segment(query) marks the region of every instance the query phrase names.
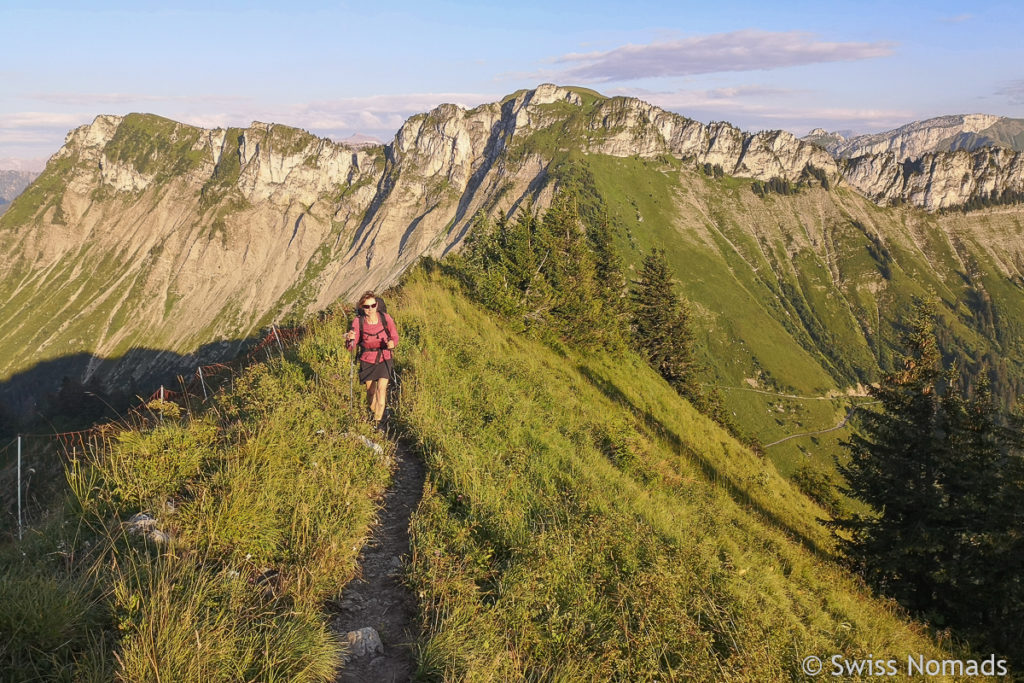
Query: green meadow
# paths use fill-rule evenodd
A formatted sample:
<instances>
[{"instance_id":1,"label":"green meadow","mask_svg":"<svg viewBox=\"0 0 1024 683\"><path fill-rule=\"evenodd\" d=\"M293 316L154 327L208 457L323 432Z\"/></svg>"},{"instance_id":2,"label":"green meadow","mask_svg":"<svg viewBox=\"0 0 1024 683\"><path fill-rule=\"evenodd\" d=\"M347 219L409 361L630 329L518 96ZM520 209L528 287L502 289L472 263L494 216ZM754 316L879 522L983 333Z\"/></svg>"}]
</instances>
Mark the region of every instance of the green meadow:
<instances>
[{"instance_id":1,"label":"green meadow","mask_svg":"<svg viewBox=\"0 0 1024 683\"><path fill-rule=\"evenodd\" d=\"M329 629L324 603L337 597L358 569L356 559L377 511L375 501L389 483L393 461L390 448L378 454L360 440L370 434L350 406L348 368L341 327L320 326L289 353L249 368L230 381L209 404L184 414L173 404L151 404L153 424L102 431L66 465L65 501L27 531L24 541L6 543L0 550L0 668L19 680L130 681L328 681L340 664L342 651L337 635ZM152 527L135 534L130 520L140 512L150 516Z\"/></svg>"},{"instance_id":2,"label":"green meadow","mask_svg":"<svg viewBox=\"0 0 1024 683\"><path fill-rule=\"evenodd\" d=\"M429 264L414 270L389 300L402 334L397 424L406 447L427 465L427 482L412 521L412 559L404 578L419 603L418 679L425 680L800 680L803 657L839 653L849 657L949 656L950 649L834 563L831 537L818 521L828 514L781 475L771 460L754 454L684 401L637 356L586 352L515 333L465 297L453 281ZM357 436L370 434L350 402L343 318L313 324L306 338L277 358L249 367L191 413L153 405L164 420L106 433L67 465L65 501L30 529L24 542L5 543L0 581L0 665L33 680L332 680L343 650L328 626L328 604L344 592L391 474L391 450L376 455ZM130 533L128 521L144 511L167 539Z\"/></svg>"},{"instance_id":3,"label":"green meadow","mask_svg":"<svg viewBox=\"0 0 1024 683\"><path fill-rule=\"evenodd\" d=\"M800 680L802 657L819 653L905 657L905 652L942 652L921 626L903 619L894 605L871 597L860 583L833 563L830 537L817 520L828 515L786 481L770 461L756 456L683 400L636 356L616 358L546 345L508 332L440 275L421 271L406 280L396 307L405 332L402 423L428 466L428 481L413 526L413 563L409 579L421 602L423 634L420 665L425 676L445 680Z\"/></svg>"}]
</instances>

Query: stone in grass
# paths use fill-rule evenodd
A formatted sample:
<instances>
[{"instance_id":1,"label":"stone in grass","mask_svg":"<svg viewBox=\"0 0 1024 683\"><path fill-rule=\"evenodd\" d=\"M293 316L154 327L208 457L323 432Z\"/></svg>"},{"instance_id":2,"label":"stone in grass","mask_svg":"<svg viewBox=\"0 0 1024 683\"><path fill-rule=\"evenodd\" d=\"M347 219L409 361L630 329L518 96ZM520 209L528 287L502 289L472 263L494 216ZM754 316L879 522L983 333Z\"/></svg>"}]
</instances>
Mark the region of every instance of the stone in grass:
<instances>
[{"instance_id":1,"label":"stone in grass","mask_svg":"<svg viewBox=\"0 0 1024 683\"><path fill-rule=\"evenodd\" d=\"M126 524L128 532L134 534L144 534L155 528L157 524L157 520L147 513L140 512L132 516Z\"/></svg>"},{"instance_id":2,"label":"stone in grass","mask_svg":"<svg viewBox=\"0 0 1024 683\"><path fill-rule=\"evenodd\" d=\"M151 541L158 544L163 544L169 542L170 538L168 534L160 529L154 529L147 534L147 538Z\"/></svg>"},{"instance_id":3,"label":"stone in grass","mask_svg":"<svg viewBox=\"0 0 1024 683\"><path fill-rule=\"evenodd\" d=\"M384 650L383 645L377 632L373 627L364 627L357 630L346 633L346 641L348 645L348 650L346 656L346 660L376 654L383 654Z\"/></svg>"},{"instance_id":4,"label":"stone in grass","mask_svg":"<svg viewBox=\"0 0 1024 683\"><path fill-rule=\"evenodd\" d=\"M137 513L127 521L126 526L128 533L135 535L142 535L154 543L161 544L167 543L170 539L169 535L157 527L157 519L146 513Z\"/></svg>"}]
</instances>

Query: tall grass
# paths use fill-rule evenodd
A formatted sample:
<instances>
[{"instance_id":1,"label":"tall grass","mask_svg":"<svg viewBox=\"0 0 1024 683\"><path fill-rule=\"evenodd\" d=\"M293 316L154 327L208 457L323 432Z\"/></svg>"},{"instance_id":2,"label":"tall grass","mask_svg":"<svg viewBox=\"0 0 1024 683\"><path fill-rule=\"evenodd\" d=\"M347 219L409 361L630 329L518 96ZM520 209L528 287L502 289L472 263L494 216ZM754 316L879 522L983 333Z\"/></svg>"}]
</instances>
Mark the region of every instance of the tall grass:
<instances>
[{"instance_id":1,"label":"tall grass","mask_svg":"<svg viewBox=\"0 0 1024 683\"><path fill-rule=\"evenodd\" d=\"M801 678L802 657L838 653L853 657L939 656L944 648L830 561L830 538L815 519L827 515L758 457L692 408L637 357L610 358L510 334L439 274L422 269L411 274L393 304L403 331L401 424L429 466L423 498L413 520L410 581L420 602L424 636L419 644L419 673L423 678L453 680L768 680ZM248 369L201 414L166 420L156 428L110 433L68 466L69 499L19 545L0 547L0 669L15 680L268 681L327 681L339 667L341 647L327 625L323 606L349 581L394 461L391 453L376 454L354 437L369 434L348 406L349 380L342 324L324 323L285 356ZM127 519L145 511L168 539L128 532Z\"/></svg>"},{"instance_id":2,"label":"tall grass","mask_svg":"<svg viewBox=\"0 0 1024 683\"><path fill-rule=\"evenodd\" d=\"M408 278L398 304L406 339L403 419L428 464L428 482L414 522L412 581L422 602L424 641L421 646L421 673L447 680L768 680L802 678L800 664L805 655L894 656L941 651L918 627L901 618L894 606L872 598L862 585L829 561L829 536L815 520L826 513L786 482L773 468L694 410L638 358L616 359L546 346L509 334L438 275L421 272Z\"/></svg>"},{"instance_id":3,"label":"tall grass","mask_svg":"<svg viewBox=\"0 0 1024 683\"><path fill-rule=\"evenodd\" d=\"M0 668L15 680L235 681L330 681L341 663L342 647L328 625L324 607L356 572L357 555L375 515L376 501L389 481L394 457L389 449L378 455L355 436L369 433L349 407L348 358L343 347L344 324L331 322L319 325L302 343L282 357L246 369L235 381L233 391L218 395L206 412L146 429L128 429L102 437L67 469L69 500L22 544L1 549L4 569L0 575ZM130 531L129 518L144 512L167 538Z\"/></svg>"}]
</instances>

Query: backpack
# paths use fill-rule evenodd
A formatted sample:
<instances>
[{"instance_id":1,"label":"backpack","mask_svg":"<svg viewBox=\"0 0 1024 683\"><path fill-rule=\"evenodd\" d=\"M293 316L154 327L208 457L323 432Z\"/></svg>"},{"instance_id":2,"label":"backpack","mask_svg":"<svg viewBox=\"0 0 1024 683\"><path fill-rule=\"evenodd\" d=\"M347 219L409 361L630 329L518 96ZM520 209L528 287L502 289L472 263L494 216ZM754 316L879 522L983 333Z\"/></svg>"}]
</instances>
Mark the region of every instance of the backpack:
<instances>
[{"instance_id":1,"label":"backpack","mask_svg":"<svg viewBox=\"0 0 1024 683\"><path fill-rule=\"evenodd\" d=\"M388 329L388 321L390 317L387 313L387 309L386 304L381 297L375 297L377 304L377 311L383 325L383 332L385 339L385 344L377 350L377 356L374 362L376 363L380 362L382 353L386 348L386 342L390 340ZM356 359L361 358L365 350L362 343L364 335L363 318L365 318L365 313L362 308L357 307L356 312L356 316L359 321L359 331L356 349Z\"/></svg>"}]
</instances>

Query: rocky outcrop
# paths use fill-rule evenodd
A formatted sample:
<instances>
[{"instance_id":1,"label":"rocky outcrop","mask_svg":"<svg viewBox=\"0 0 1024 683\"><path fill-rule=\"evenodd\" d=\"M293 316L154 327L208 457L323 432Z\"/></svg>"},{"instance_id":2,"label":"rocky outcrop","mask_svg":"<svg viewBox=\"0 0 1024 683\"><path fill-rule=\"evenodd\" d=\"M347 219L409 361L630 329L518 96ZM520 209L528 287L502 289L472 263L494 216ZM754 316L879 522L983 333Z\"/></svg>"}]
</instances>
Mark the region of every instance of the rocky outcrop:
<instances>
[{"instance_id":1,"label":"rocky outcrop","mask_svg":"<svg viewBox=\"0 0 1024 683\"><path fill-rule=\"evenodd\" d=\"M512 209L529 195L542 207L550 196L549 165L567 150L620 157L669 155L693 165L721 166L725 173L759 180L819 177L842 181L879 203L909 202L932 210L1021 189L1020 155L1002 151L935 153L909 165L890 152L837 162L826 150L780 131L746 133L723 121L706 125L633 98L606 98L585 89L543 85L470 110L448 104L408 119L390 144L352 147L283 125L255 122L245 128L205 130L149 115L103 116L69 134L63 147L50 161L41 181L20 197L0 220L0 299L10 302L0 310L0 377L51 359L86 358L78 370L57 363L60 374L88 379L94 375L139 381L156 369L180 373L233 348L228 342L247 338L269 322L323 307L367 288L387 286L418 258L441 255L459 246L476 213ZM145 363L105 362L139 347L158 349Z\"/></svg>"},{"instance_id":2,"label":"rocky outcrop","mask_svg":"<svg viewBox=\"0 0 1024 683\"><path fill-rule=\"evenodd\" d=\"M835 157L852 158L868 155L882 155L892 152L899 161L918 158L929 153L960 150L973 151L982 147L1002 147L1017 151L1024 151L1024 119L1015 119L984 114L969 114L944 116L911 123L889 131L846 138L837 133L831 133L820 128L813 130L801 140L821 146Z\"/></svg>"},{"instance_id":3,"label":"rocky outcrop","mask_svg":"<svg viewBox=\"0 0 1024 683\"><path fill-rule=\"evenodd\" d=\"M901 162L894 153L861 156L848 161L843 168L843 175L850 185L872 200L882 204L908 203L930 210L961 206L975 200L997 203L1020 196L1024 191L1024 154L998 148L981 148L971 152L960 150L955 152L931 153L914 160Z\"/></svg>"}]
</instances>

